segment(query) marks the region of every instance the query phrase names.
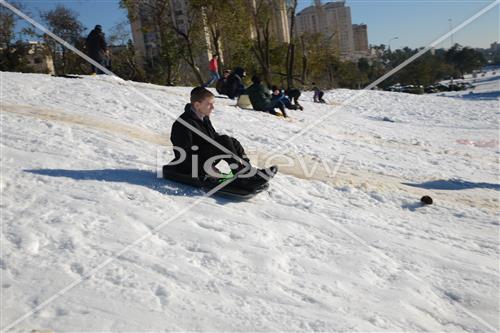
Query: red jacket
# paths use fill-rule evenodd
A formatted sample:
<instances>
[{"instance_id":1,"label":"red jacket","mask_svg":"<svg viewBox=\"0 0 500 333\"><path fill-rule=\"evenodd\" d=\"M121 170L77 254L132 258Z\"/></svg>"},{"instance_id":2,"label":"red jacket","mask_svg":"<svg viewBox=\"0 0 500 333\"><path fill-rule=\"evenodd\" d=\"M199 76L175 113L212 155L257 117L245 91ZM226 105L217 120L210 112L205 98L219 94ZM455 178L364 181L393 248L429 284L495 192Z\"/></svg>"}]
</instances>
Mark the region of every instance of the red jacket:
<instances>
[{"instance_id":1,"label":"red jacket","mask_svg":"<svg viewBox=\"0 0 500 333\"><path fill-rule=\"evenodd\" d=\"M209 63L209 71L214 72L218 72L218 65L217 60L218 59L212 58Z\"/></svg>"}]
</instances>

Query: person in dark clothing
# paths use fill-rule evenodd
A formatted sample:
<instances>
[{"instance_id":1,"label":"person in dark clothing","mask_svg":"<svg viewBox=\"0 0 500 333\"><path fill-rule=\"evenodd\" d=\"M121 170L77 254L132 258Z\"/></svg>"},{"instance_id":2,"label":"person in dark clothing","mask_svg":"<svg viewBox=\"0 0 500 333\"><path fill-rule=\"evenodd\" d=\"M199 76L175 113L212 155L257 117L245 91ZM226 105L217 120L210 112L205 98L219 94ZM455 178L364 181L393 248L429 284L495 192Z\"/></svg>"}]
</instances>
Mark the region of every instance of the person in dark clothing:
<instances>
[{"instance_id":1,"label":"person in dark clothing","mask_svg":"<svg viewBox=\"0 0 500 333\"><path fill-rule=\"evenodd\" d=\"M313 97L313 101L316 103L326 103L326 102L323 98L324 92L320 90L316 85L315 87L315 83L313 83L314 87L313 88L314 95Z\"/></svg>"},{"instance_id":2,"label":"person in dark clothing","mask_svg":"<svg viewBox=\"0 0 500 333\"><path fill-rule=\"evenodd\" d=\"M226 69L223 73L223 77L219 79L216 83L216 91L221 95L226 95L226 83L231 73L231 71Z\"/></svg>"},{"instance_id":3,"label":"person in dark clothing","mask_svg":"<svg viewBox=\"0 0 500 333\"><path fill-rule=\"evenodd\" d=\"M266 87L261 83L261 78L256 75L251 78L253 83L246 91L249 97L251 103L254 110L268 112L276 116L275 108L279 109L284 117L287 117L287 114L285 110L285 106L281 100L271 100L271 95Z\"/></svg>"},{"instance_id":4,"label":"person in dark clothing","mask_svg":"<svg viewBox=\"0 0 500 333\"><path fill-rule=\"evenodd\" d=\"M225 93L231 99L239 98L238 97L245 92L245 87L242 79L246 76L245 70L240 67L236 67L227 79L224 89Z\"/></svg>"},{"instance_id":5,"label":"person in dark clothing","mask_svg":"<svg viewBox=\"0 0 500 333\"><path fill-rule=\"evenodd\" d=\"M255 173L258 171L265 172L270 176L275 175L277 167L258 170L251 166L243 148L238 140L230 136L218 134L210 122L210 116L214 108L214 95L208 90L203 87L196 87L191 92L190 103L186 104L183 114L173 124L170 138L174 148L175 159L170 163L175 165L176 171L185 174L189 174L193 177L205 179L223 174L214 166L221 160L225 160L229 165L234 173L251 173L252 177L238 179L237 183L245 188L245 179L252 182L252 186L268 181ZM200 133L213 140L233 154L233 156L224 151L205 138ZM179 119L192 126L196 131L187 127Z\"/></svg>"},{"instance_id":6,"label":"person in dark clothing","mask_svg":"<svg viewBox=\"0 0 500 333\"><path fill-rule=\"evenodd\" d=\"M290 88L285 91L285 95L289 97L290 100L293 100L293 103L301 110L303 110L303 108L299 103L298 101L301 94L300 90L295 88Z\"/></svg>"},{"instance_id":7,"label":"person in dark clothing","mask_svg":"<svg viewBox=\"0 0 500 333\"><path fill-rule=\"evenodd\" d=\"M281 101L287 109L294 110L299 110L297 109L303 110L302 106L296 104L292 104L290 100L283 92L283 91L276 86L272 86L271 89L272 92L271 99L272 102L277 101Z\"/></svg>"},{"instance_id":8,"label":"person in dark clothing","mask_svg":"<svg viewBox=\"0 0 500 333\"><path fill-rule=\"evenodd\" d=\"M94 29L90 32L86 40L86 44L87 52L88 56L100 64L104 66L106 65L106 59L108 55L107 44L106 46L105 36L100 25L96 25ZM104 73L99 69L92 65L92 73L100 74Z\"/></svg>"}]
</instances>

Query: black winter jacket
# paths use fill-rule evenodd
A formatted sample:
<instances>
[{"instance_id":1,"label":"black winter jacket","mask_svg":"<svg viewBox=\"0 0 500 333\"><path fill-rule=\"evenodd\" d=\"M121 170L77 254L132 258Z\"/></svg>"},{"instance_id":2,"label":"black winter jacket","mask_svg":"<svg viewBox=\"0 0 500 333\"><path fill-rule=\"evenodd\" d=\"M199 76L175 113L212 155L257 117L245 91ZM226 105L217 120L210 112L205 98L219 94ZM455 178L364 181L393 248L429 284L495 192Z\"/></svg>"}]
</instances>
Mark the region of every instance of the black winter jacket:
<instances>
[{"instance_id":1,"label":"black winter jacket","mask_svg":"<svg viewBox=\"0 0 500 333\"><path fill-rule=\"evenodd\" d=\"M198 134L194 132L176 120L172 126L171 136L170 138L174 147L181 148L186 152L186 157L184 161L176 166L176 170L181 173L192 174L192 159L194 154L198 155L198 171L200 176L204 174L203 169L203 163L212 156L224 154L223 152ZM179 117L192 126L216 141L220 136L213 127L210 121L209 117L204 117L203 121L199 119L189 103L185 107L184 113ZM182 157L178 149L174 149L175 158L172 162L177 161ZM199 147L194 149L193 146Z\"/></svg>"},{"instance_id":2,"label":"black winter jacket","mask_svg":"<svg viewBox=\"0 0 500 333\"><path fill-rule=\"evenodd\" d=\"M89 34L86 40L86 44L87 50L88 55L95 60L100 60L104 57L104 53L107 49L106 41L105 40L104 33L98 30L93 29Z\"/></svg>"},{"instance_id":3,"label":"black winter jacket","mask_svg":"<svg viewBox=\"0 0 500 333\"><path fill-rule=\"evenodd\" d=\"M230 75L227 80L224 87L225 93L228 97L232 99L236 97L237 97L245 92L245 87L243 81L244 69L240 67L238 67L234 69L234 70Z\"/></svg>"}]
</instances>

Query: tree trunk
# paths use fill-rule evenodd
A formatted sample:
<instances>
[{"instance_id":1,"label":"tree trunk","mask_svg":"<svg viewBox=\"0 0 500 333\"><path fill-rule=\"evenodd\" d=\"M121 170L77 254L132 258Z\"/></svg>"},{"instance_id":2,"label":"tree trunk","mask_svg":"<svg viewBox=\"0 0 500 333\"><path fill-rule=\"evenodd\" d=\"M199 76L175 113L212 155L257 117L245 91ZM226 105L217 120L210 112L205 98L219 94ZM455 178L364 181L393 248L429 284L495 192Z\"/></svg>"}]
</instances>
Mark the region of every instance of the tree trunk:
<instances>
[{"instance_id":1,"label":"tree trunk","mask_svg":"<svg viewBox=\"0 0 500 333\"><path fill-rule=\"evenodd\" d=\"M290 43L288 48L287 57L287 67L288 65L287 72L287 89L289 89L293 88L293 68L295 60L295 45L292 43Z\"/></svg>"},{"instance_id":2,"label":"tree trunk","mask_svg":"<svg viewBox=\"0 0 500 333\"><path fill-rule=\"evenodd\" d=\"M295 46L293 42L294 35L295 19L295 15L297 4L297 0L293 0L290 9L290 33L289 37L290 39L287 51L286 65L287 67L287 89L293 88L293 70L295 58Z\"/></svg>"},{"instance_id":3,"label":"tree trunk","mask_svg":"<svg viewBox=\"0 0 500 333\"><path fill-rule=\"evenodd\" d=\"M302 53L302 66L301 79L303 84L305 84L307 76L307 58L306 53L304 39L302 35L301 39Z\"/></svg>"}]
</instances>

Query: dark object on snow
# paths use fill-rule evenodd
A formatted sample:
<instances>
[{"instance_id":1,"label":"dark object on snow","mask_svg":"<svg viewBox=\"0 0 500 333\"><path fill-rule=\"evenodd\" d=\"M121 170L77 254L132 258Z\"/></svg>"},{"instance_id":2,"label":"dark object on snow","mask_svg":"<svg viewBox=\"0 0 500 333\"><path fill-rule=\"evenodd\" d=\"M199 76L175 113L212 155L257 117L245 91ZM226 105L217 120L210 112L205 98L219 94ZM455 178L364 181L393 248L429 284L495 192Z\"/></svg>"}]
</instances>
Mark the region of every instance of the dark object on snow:
<instances>
[{"instance_id":1,"label":"dark object on snow","mask_svg":"<svg viewBox=\"0 0 500 333\"><path fill-rule=\"evenodd\" d=\"M433 204L433 199L429 196L426 195L421 198L421 202L424 204L429 205Z\"/></svg>"},{"instance_id":2,"label":"dark object on snow","mask_svg":"<svg viewBox=\"0 0 500 333\"><path fill-rule=\"evenodd\" d=\"M63 74L59 75L52 75L50 76L57 77L65 78L76 79L80 79L83 77L76 75L66 74Z\"/></svg>"},{"instance_id":3,"label":"dark object on snow","mask_svg":"<svg viewBox=\"0 0 500 333\"><path fill-rule=\"evenodd\" d=\"M383 117L382 121L391 122L393 123L395 121L387 117Z\"/></svg>"}]
</instances>

